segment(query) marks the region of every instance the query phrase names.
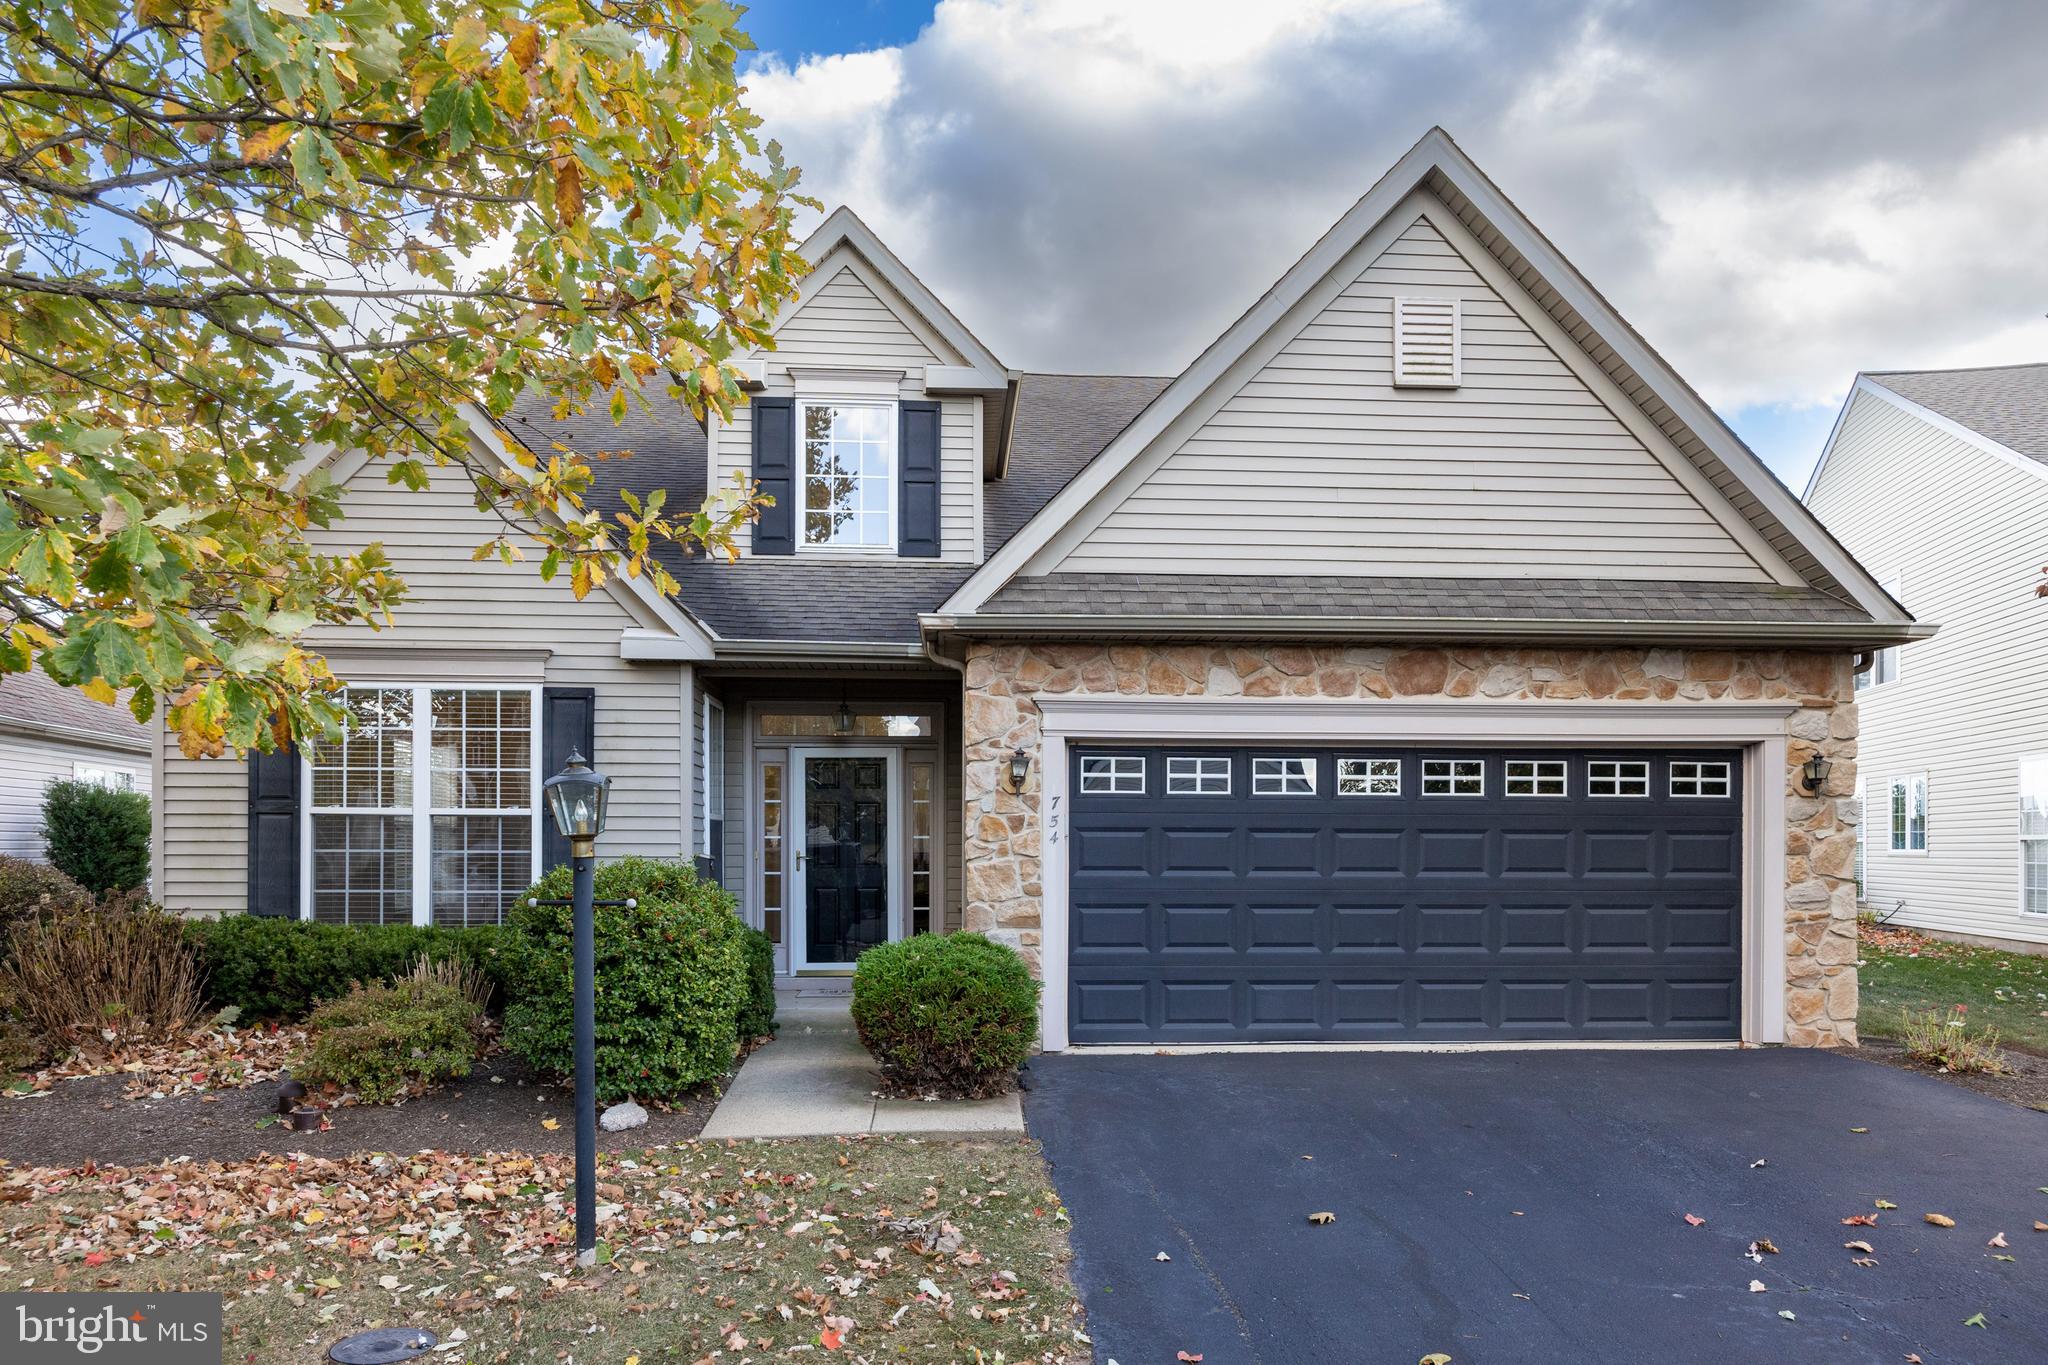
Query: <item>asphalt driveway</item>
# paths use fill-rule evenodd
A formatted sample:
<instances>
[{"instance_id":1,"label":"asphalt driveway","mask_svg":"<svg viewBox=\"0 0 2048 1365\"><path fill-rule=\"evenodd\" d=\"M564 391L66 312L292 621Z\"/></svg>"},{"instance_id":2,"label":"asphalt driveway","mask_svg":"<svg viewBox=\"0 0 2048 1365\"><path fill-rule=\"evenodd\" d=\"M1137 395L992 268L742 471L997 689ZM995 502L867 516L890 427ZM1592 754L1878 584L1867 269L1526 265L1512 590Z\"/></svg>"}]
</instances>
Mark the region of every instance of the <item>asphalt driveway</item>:
<instances>
[{"instance_id":1,"label":"asphalt driveway","mask_svg":"<svg viewBox=\"0 0 2048 1365\"><path fill-rule=\"evenodd\" d=\"M1458 1362L1903 1362L2048 1361L2048 1231L2048 1118L1881 1065L1804 1050L1047 1056L1031 1063L1024 1109L1072 1219L1076 1281L1087 1305L1098 1364L1171 1365L1183 1350L1210 1365L1409 1365L1436 1351ZM1868 1240L1878 1264L1859 1268L1844 1242ZM1779 1248L1756 1264L1745 1253L1759 1237ZM1845 1216L1876 1213L1875 1227L1843 1226ZM1925 1224L1929 1211L1955 1219L1953 1230Z\"/></svg>"}]
</instances>

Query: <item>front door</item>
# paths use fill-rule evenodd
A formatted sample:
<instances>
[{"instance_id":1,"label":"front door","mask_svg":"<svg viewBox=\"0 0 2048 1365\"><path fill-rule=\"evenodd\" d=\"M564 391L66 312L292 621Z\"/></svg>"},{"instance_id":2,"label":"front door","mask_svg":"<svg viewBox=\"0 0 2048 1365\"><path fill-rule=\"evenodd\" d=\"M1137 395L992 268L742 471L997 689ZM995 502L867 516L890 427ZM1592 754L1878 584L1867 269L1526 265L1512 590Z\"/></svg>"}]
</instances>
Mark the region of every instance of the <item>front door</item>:
<instances>
[{"instance_id":1,"label":"front door","mask_svg":"<svg viewBox=\"0 0 2048 1365\"><path fill-rule=\"evenodd\" d=\"M798 771L792 825L797 840L792 965L796 970L850 967L865 948L897 937L898 872L892 852L898 783L898 752L883 748L796 749L793 760Z\"/></svg>"}]
</instances>

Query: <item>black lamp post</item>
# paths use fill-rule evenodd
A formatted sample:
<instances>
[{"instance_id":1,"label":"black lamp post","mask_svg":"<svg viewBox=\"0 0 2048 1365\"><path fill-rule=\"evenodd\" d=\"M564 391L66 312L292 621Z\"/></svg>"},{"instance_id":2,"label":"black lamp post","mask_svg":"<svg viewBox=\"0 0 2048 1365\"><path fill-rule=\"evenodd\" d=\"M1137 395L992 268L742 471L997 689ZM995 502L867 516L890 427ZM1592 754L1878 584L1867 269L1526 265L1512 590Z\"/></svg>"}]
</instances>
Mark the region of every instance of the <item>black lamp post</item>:
<instances>
[{"instance_id":1,"label":"black lamp post","mask_svg":"<svg viewBox=\"0 0 2048 1365\"><path fill-rule=\"evenodd\" d=\"M581 754L572 751L563 770L543 783L546 801L559 833L569 841L572 888L574 1030L576 1127L576 1228L578 1265L588 1267L596 1263L594 947L594 842L604 825L610 779L593 770Z\"/></svg>"}]
</instances>

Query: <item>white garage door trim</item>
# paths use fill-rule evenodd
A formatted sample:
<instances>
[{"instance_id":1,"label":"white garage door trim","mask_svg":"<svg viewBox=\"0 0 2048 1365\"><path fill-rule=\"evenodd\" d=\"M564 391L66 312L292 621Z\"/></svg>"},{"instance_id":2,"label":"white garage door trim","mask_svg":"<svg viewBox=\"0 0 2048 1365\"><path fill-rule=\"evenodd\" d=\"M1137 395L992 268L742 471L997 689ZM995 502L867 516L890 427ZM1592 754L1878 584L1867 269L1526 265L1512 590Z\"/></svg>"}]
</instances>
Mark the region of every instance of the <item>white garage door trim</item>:
<instances>
[{"instance_id":1,"label":"white garage door trim","mask_svg":"<svg viewBox=\"0 0 2048 1365\"><path fill-rule=\"evenodd\" d=\"M1041 697L1040 799L1042 830L1042 957L1041 1046L1048 1051L1067 1050L1069 921L1067 846L1068 750L1074 742L1131 740L1197 743L1235 743L1280 740L1328 744L1349 743L1743 745L1749 806L1745 820L1743 1042L1782 1043L1784 1036L1784 882L1782 865L1787 749L1785 721L1797 708L1783 703L1516 702L1353 702L1312 699ZM1429 1044L1385 1044L1389 1047L1428 1048Z\"/></svg>"}]
</instances>

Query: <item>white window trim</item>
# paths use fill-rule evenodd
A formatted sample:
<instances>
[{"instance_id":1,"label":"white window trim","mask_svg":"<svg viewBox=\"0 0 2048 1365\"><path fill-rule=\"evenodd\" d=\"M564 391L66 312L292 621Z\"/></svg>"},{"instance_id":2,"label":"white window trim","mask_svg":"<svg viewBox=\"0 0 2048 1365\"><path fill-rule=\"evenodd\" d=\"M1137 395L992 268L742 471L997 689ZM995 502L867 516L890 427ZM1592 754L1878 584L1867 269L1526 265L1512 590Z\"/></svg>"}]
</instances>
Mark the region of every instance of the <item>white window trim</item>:
<instances>
[{"instance_id":1,"label":"white window trim","mask_svg":"<svg viewBox=\"0 0 2048 1365\"><path fill-rule=\"evenodd\" d=\"M530 741L529 805L531 822L529 883L539 879L543 855L543 778L542 686L472 680L439 679L432 681L350 681L349 690L410 690L413 694L412 738L414 803L404 811L412 818L412 925L426 927L432 926L432 824L436 811L432 804L432 726L431 693L436 690L482 690L525 694L529 697ZM313 767L310 745L300 749L300 790L304 795L297 815L300 859L299 919L314 920ZM381 808L376 814L399 814L398 808Z\"/></svg>"},{"instance_id":2,"label":"white window trim","mask_svg":"<svg viewBox=\"0 0 2048 1365\"><path fill-rule=\"evenodd\" d=\"M1685 760L1670 760L1667 769L1667 797L1674 800L1727 800L1735 798L1734 764L1721 760ZM1682 763L1693 768L1689 779L1696 788L1708 781L1715 780L1721 783L1723 790L1716 792L1693 791L1681 792L1677 790L1678 768ZM1707 770L1719 768L1718 776Z\"/></svg>"},{"instance_id":3,"label":"white window trim","mask_svg":"<svg viewBox=\"0 0 2048 1365\"><path fill-rule=\"evenodd\" d=\"M1926 857L1930 846L1929 831L1931 812L1928 794L1928 779L1925 771L1895 775L1887 780L1885 805L1887 829L1886 852L1892 856ZM1892 824L1892 792L1902 786L1905 791L1904 825L1895 828ZM1922 844L1917 848L1910 846L1916 792L1919 806ZM1904 842L1894 847L1894 837Z\"/></svg>"},{"instance_id":4,"label":"white window trim","mask_svg":"<svg viewBox=\"0 0 2048 1365\"><path fill-rule=\"evenodd\" d=\"M1650 766L1648 760L1596 760L1588 760L1587 791L1588 799L1609 800L1648 800L1650 793ZM1624 783L1640 781L1643 790L1632 793L1620 790ZM1604 764L1615 770L1609 775L1597 778L1592 769ZM1617 789L1605 792L1594 790L1595 781L1611 782ZM1623 773L1624 768L1639 770L1639 772Z\"/></svg>"},{"instance_id":5,"label":"white window trim","mask_svg":"<svg viewBox=\"0 0 2048 1365\"><path fill-rule=\"evenodd\" d=\"M720 744L718 752L714 753L711 746L712 727L711 719L715 711L720 721L720 739L724 741L725 709L719 700L705 692L702 707L702 735L703 763L701 783L704 804L699 854L706 857L713 857L711 795L713 784L713 763L718 764L722 773L724 761L724 742ZM719 807L716 818L723 823L726 794L722 778L718 783Z\"/></svg>"},{"instance_id":6,"label":"white window trim","mask_svg":"<svg viewBox=\"0 0 2048 1365\"><path fill-rule=\"evenodd\" d=\"M72 763L72 780L89 782L109 790L124 791L139 791L139 769L107 763L91 763L80 760Z\"/></svg>"},{"instance_id":7,"label":"white window trim","mask_svg":"<svg viewBox=\"0 0 2048 1365\"><path fill-rule=\"evenodd\" d=\"M1402 760L1398 758L1378 757L1340 757L1337 761L1337 795L1341 797L1377 797L1400 796L1402 792ZM1373 782L1386 780L1390 775L1394 785L1391 791L1377 791L1370 789ZM1361 789L1347 791L1344 786L1347 779L1365 784ZM1375 764L1391 765L1393 770L1391 774L1373 772ZM1363 770L1347 776L1345 770L1347 765L1357 765Z\"/></svg>"},{"instance_id":8,"label":"white window trim","mask_svg":"<svg viewBox=\"0 0 2048 1365\"><path fill-rule=\"evenodd\" d=\"M1486 760L1450 757L1451 758L1425 758L1420 761L1418 792L1420 796L1437 798L1482 797L1486 796ZM1445 764L1453 766L1438 779L1452 784L1449 791L1431 792L1428 785L1431 780L1429 770L1430 764ZM1471 790L1458 790L1458 783L1467 778L1455 770L1457 764L1475 764L1478 768L1478 786Z\"/></svg>"},{"instance_id":9,"label":"white window trim","mask_svg":"<svg viewBox=\"0 0 2048 1365\"><path fill-rule=\"evenodd\" d=\"M818 556L849 556L859 558L898 557L900 544L899 505L900 462L900 396L896 393L868 393L850 392L839 395L800 393L795 400L794 429L795 450L793 531L796 554ZM808 478L805 410L820 406L852 406L885 408L887 412L888 466L883 481L887 491L888 516L885 542L879 545L807 542L805 533L806 501L805 490Z\"/></svg>"},{"instance_id":10,"label":"white window trim","mask_svg":"<svg viewBox=\"0 0 2048 1365\"><path fill-rule=\"evenodd\" d=\"M1142 796L1147 794L1149 764L1143 755L1121 754L1086 754L1080 758L1080 790L1082 795L1101 796ZM1136 764L1136 775L1138 785L1135 790L1122 788L1119 784L1131 774L1123 765ZM1093 774L1087 770L1090 763L1106 763L1110 766L1104 773ZM1091 777L1104 777L1109 784L1105 787L1090 788L1089 784Z\"/></svg>"},{"instance_id":11,"label":"white window trim","mask_svg":"<svg viewBox=\"0 0 2048 1365\"><path fill-rule=\"evenodd\" d=\"M1517 799L1564 799L1569 797L1570 775L1569 761L1554 759L1505 759L1503 763L1503 797ZM1509 768L1518 763L1528 763L1535 769L1525 780L1538 789L1517 794L1511 787L1515 779ZM1545 781L1557 781L1561 783L1560 790L1546 792L1540 789ZM1542 771L1548 765L1560 770L1551 774Z\"/></svg>"},{"instance_id":12,"label":"white window trim","mask_svg":"<svg viewBox=\"0 0 2048 1365\"><path fill-rule=\"evenodd\" d=\"M1232 791L1231 759L1226 755L1172 755L1167 758L1165 793L1170 796L1203 796L1230 795ZM1204 771L1206 765L1211 766L1222 764L1220 788L1204 785L1219 776L1214 771ZM1176 790L1173 783L1178 779L1194 781L1193 789ZM1190 770L1175 771L1179 766Z\"/></svg>"},{"instance_id":13,"label":"white window trim","mask_svg":"<svg viewBox=\"0 0 2048 1365\"><path fill-rule=\"evenodd\" d=\"M2048 843L2048 835L2025 835L2024 806L2026 795L2025 774L2030 763L2048 766L2048 754L2022 754L2017 761L2016 769L2018 800L2015 811L2016 831L2016 854L2018 889L2016 903L2018 914L2027 919L2048 919L2048 905L2039 910L2029 910L2027 903L2027 875L2026 864L2027 844L2034 842Z\"/></svg>"},{"instance_id":14,"label":"white window trim","mask_svg":"<svg viewBox=\"0 0 2048 1365\"><path fill-rule=\"evenodd\" d=\"M1316 795L1318 763L1314 756L1284 755L1253 756L1251 763L1251 792L1253 796L1301 797ZM1283 764L1277 773L1261 774L1259 768L1261 764ZM1307 791L1289 791L1288 783L1304 779L1307 784ZM1269 780L1278 784L1276 789L1261 789L1261 780ZM1304 765L1296 772L1290 765Z\"/></svg>"}]
</instances>

